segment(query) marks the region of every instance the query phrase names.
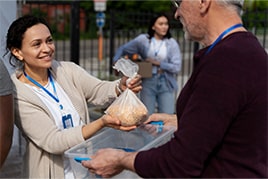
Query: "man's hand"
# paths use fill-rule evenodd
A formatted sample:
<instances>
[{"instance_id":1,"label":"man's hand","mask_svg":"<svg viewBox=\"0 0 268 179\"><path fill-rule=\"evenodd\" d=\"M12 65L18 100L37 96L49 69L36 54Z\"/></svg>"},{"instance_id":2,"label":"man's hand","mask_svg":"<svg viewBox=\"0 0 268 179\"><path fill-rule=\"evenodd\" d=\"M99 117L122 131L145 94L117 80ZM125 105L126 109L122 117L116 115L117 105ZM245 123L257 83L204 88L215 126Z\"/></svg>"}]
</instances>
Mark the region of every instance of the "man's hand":
<instances>
[{"instance_id":1,"label":"man's hand","mask_svg":"<svg viewBox=\"0 0 268 179\"><path fill-rule=\"evenodd\" d=\"M95 174L101 176L105 178L109 178L120 173L121 172L125 169L127 169L135 172L134 169L134 160L137 153L135 152L126 152L122 151L124 150L107 148L108 149L101 149L98 151L92 156L91 155L91 160L86 161L82 161L82 165L88 169L90 173Z\"/></svg>"},{"instance_id":2,"label":"man's hand","mask_svg":"<svg viewBox=\"0 0 268 179\"><path fill-rule=\"evenodd\" d=\"M153 121L163 121L164 123L164 125L168 126L172 126L177 128L177 123L178 123L176 114L172 114L160 113L155 113L151 114L148 118L148 120L144 123L147 124Z\"/></svg>"}]
</instances>

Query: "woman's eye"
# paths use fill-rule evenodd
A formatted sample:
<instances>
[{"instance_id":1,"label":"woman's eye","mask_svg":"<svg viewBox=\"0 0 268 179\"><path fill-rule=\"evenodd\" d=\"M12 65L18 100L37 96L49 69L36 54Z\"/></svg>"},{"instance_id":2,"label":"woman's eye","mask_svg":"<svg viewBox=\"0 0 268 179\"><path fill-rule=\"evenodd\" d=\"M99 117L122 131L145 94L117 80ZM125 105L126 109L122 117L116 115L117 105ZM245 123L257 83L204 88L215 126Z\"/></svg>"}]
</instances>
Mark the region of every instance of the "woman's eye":
<instances>
[{"instance_id":1,"label":"woman's eye","mask_svg":"<svg viewBox=\"0 0 268 179\"><path fill-rule=\"evenodd\" d=\"M34 43L33 46L40 46L40 43L38 42L36 43Z\"/></svg>"},{"instance_id":2,"label":"woman's eye","mask_svg":"<svg viewBox=\"0 0 268 179\"><path fill-rule=\"evenodd\" d=\"M51 38L50 40L49 38L47 42L49 43L53 43L53 39Z\"/></svg>"}]
</instances>

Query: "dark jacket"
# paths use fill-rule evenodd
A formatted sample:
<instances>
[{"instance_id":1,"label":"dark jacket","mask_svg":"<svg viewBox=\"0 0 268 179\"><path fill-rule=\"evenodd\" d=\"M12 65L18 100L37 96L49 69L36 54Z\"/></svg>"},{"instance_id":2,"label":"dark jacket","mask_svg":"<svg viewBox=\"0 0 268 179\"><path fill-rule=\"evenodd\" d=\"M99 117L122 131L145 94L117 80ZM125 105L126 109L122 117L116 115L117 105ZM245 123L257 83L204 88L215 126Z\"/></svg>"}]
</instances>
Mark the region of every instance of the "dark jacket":
<instances>
[{"instance_id":1,"label":"dark jacket","mask_svg":"<svg viewBox=\"0 0 268 179\"><path fill-rule=\"evenodd\" d=\"M268 59L267 54L258 41L250 32L238 32L230 35L221 41L206 55L207 48L201 50L194 56L194 70L189 80L181 92L177 101L178 130L174 133L175 137L168 143L158 148L145 152L140 152L137 156L134 165L137 173L143 177L156 177L160 178L167 177L196 177L233 178L237 177L242 178L267 178L268 174L267 153L268 149L267 130L268 132L267 113L267 85L268 81L267 74Z\"/></svg>"}]
</instances>

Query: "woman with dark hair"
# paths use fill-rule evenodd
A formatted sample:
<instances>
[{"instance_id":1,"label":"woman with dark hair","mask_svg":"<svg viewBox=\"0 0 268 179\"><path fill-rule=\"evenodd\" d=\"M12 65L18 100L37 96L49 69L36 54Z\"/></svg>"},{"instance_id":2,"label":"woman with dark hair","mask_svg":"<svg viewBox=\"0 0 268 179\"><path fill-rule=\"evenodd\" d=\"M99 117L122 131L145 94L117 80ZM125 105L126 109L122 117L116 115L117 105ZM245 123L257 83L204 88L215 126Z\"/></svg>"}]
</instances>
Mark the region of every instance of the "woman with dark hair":
<instances>
[{"instance_id":1,"label":"woman with dark hair","mask_svg":"<svg viewBox=\"0 0 268 179\"><path fill-rule=\"evenodd\" d=\"M143 60L152 64L152 77L147 78L143 78L142 83L142 90L140 94L140 98L147 108L150 115L155 112L163 113L174 114L175 100L175 94L178 90L178 86L176 77L179 72L181 68L181 55L179 46L176 40L173 38L171 36L168 16L162 13L156 15L151 21L149 25L147 34L141 34L132 40L118 48L118 49L112 61L116 62L121 56L131 56L134 54L138 54ZM157 112L155 110L157 105Z\"/></svg>"},{"instance_id":2,"label":"woman with dark hair","mask_svg":"<svg viewBox=\"0 0 268 179\"><path fill-rule=\"evenodd\" d=\"M88 109L88 103L95 105L107 106L112 103L115 98L120 95L121 91L126 89L126 82L127 78L124 75L121 80L111 81L102 81L96 78L74 63L54 60L55 47L50 28L44 19L31 16L23 16L14 21L9 28L7 36L7 42L6 46L17 63L13 63L18 67L15 74L12 75L12 79L15 85L14 97L15 107L15 123L22 132L26 139L27 145L25 159L26 163L25 168L25 177L34 178L74 178L67 159L65 159L63 155L65 151L91 137L97 132L105 127L111 127L123 130L129 130L136 127L123 127L118 119L105 114L98 119L90 121ZM141 90L141 77L138 75L128 83L128 88L137 93Z\"/></svg>"}]
</instances>

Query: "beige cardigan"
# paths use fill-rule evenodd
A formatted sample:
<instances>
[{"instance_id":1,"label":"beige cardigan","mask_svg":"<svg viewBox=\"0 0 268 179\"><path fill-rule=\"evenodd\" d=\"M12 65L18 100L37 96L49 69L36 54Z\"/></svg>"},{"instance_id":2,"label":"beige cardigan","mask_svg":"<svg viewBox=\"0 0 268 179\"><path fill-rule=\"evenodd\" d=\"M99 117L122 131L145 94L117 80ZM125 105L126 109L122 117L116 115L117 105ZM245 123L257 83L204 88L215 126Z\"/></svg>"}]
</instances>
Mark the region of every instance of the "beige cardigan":
<instances>
[{"instance_id":1,"label":"beige cardigan","mask_svg":"<svg viewBox=\"0 0 268 179\"><path fill-rule=\"evenodd\" d=\"M52 115L48 109L35 93L34 93L23 83L17 79L18 73L17 74L12 75L12 79L15 85L15 112L16 116L15 120L16 124L26 138L27 144L25 159L25 177L36 178L64 178L63 160L62 156L66 150L84 141L82 134L81 126L65 130L59 130L56 126ZM102 81L92 76L78 65L70 62L58 62L54 60L51 69L52 74L54 78L62 87L69 97L80 116L80 119L85 123L90 123L87 101L95 105L108 105L115 99L116 95L115 89L116 81L112 82Z\"/></svg>"}]
</instances>

